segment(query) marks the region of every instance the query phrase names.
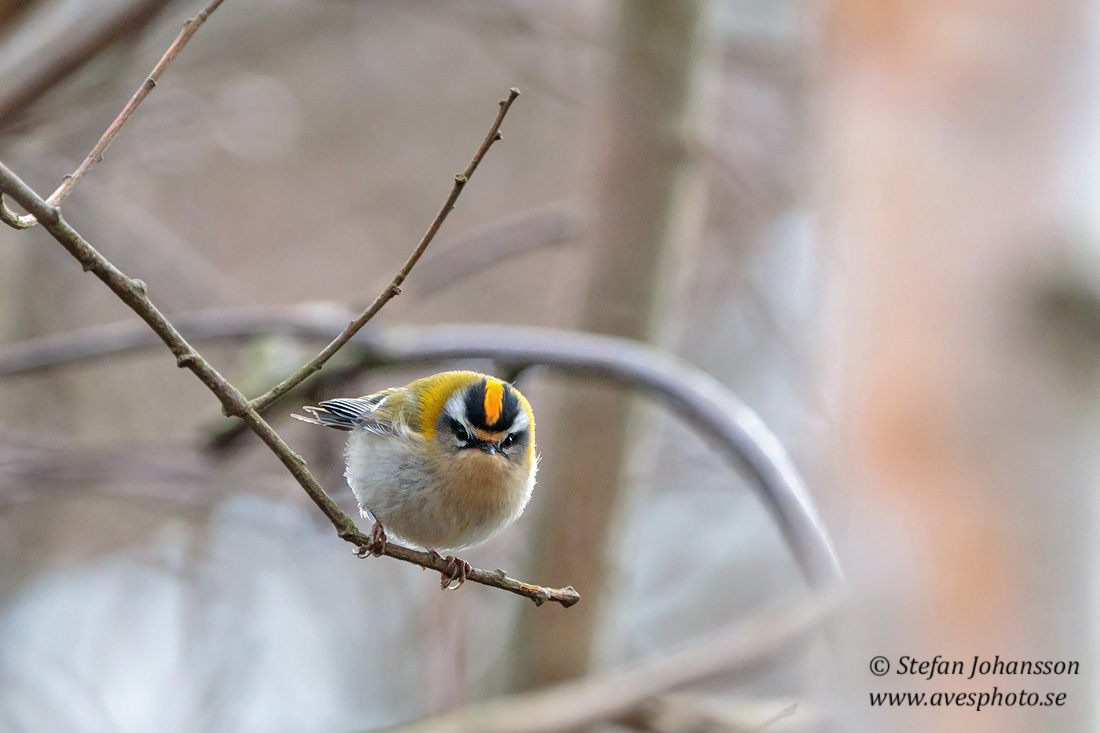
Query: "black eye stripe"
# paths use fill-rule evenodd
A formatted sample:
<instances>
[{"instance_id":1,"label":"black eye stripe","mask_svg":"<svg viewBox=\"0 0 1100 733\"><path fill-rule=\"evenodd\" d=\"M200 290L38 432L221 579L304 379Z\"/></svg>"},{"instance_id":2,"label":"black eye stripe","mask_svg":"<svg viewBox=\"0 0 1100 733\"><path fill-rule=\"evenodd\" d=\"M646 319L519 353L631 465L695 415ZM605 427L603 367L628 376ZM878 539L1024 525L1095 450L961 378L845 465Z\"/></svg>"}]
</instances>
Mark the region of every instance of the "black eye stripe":
<instances>
[{"instance_id":1,"label":"black eye stripe","mask_svg":"<svg viewBox=\"0 0 1100 733\"><path fill-rule=\"evenodd\" d=\"M462 442L468 442L471 436L462 424L457 420L450 416L448 420L450 427L456 438Z\"/></svg>"}]
</instances>

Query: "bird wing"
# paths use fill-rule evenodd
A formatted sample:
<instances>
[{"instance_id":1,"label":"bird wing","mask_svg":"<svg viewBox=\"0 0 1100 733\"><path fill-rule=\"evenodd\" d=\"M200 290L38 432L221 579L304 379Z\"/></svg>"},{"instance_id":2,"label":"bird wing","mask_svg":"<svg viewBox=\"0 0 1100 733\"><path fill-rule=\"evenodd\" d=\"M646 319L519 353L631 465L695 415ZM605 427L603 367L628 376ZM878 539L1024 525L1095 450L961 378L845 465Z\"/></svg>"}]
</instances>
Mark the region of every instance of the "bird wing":
<instances>
[{"instance_id":1,"label":"bird wing","mask_svg":"<svg viewBox=\"0 0 1100 733\"><path fill-rule=\"evenodd\" d=\"M391 405L390 402L400 402L400 400L389 400L396 394L402 392L402 388L392 388L361 398L339 398L320 402L318 406L303 406L303 410L309 413L309 417L296 414L291 416L308 423L325 426L345 431L361 428L380 435L395 434L399 431L401 417L399 405Z\"/></svg>"}]
</instances>

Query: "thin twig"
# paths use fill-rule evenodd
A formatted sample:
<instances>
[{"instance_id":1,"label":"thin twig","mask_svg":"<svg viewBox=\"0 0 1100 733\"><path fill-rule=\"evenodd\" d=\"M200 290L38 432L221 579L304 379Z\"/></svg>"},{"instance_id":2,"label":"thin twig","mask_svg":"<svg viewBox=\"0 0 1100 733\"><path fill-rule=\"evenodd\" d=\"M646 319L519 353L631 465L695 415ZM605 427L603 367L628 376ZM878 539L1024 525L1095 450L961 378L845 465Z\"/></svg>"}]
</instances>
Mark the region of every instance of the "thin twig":
<instances>
[{"instance_id":1,"label":"thin twig","mask_svg":"<svg viewBox=\"0 0 1100 733\"><path fill-rule=\"evenodd\" d=\"M93 247L63 219L58 209L40 197L0 162L0 193L6 193L36 218L69 253L104 283L150 327L172 352L179 367L190 369L218 398L226 415L242 418L279 459L334 526L339 537L358 547L370 546L370 537L360 532L353 521L331 499L308 470L305 463L257 412L240 391L217 372L187 341L148 298L145 282L126 276ZM579 601L580 595L570 587L559 589L544 588L508 578L504 572L473 569L468 580L506 590L530 598L539 604L549 600L569 606ZM385 555L443 573L447 568L446 562L438 556L387 543Z\"/></svg>"},{"instance_id":2,"label":"thin twig","mask_svg":"<svg viewBox=\"0 0 1100 733\"><path fill-rule=\"evenodd\" d=\"M224 0L212 0L195 16L187 20L178 36L131 98L127 104L107 129L74 173L65 176L61 184L46 201L49 205L55 207L68 196L78 181L92 169L102 158L103 154L125 124L156 85L164 71L180 52L199 28ZM0 220L16 228L27 228L35 225L36 220L32 213L17 217L18 223L12 223L9 216L13 212L0 210Z\"/></svg>"},{"instance_id":3,"label":"thin twig","mask_svg":"<svg viewBox=\"0 0 1100 733\"><path fill-rule=\"evenodd\" d=\"M302 368L267 392L251 401L251 406L261 411L280 398L317 371L392 299L401 292L400 287L434 238L443 223L453 208L460 194L493 143L501 138L500 127L507 112L520 93L518 89L511 88L508 98L499 100L499 111L491 128L465 171L455 176L451 192L416 248L391 282L379 295L371 305L347 325L343 332Z\"/></svg>"}]
</instances>

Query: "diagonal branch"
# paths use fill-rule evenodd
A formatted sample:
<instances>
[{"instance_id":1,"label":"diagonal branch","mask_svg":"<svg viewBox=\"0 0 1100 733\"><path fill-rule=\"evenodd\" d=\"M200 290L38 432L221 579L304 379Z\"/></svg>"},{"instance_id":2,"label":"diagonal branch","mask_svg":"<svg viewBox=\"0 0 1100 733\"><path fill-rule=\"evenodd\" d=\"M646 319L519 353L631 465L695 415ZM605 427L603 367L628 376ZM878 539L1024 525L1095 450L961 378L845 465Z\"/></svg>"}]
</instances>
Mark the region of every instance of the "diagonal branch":
<instances>
[{"instance_id":1,"label":"diagonal branch","mask_svg":"<svg viewBox=\"0 0 1100 733\"><path fill-rule=\"evenodd\" d=\"M61 184L47 199L48 204L55 207L70 194L77 182L102 160L103 154L128 120L156 85L163 73L199 28L224 0L211 0L197 15L187 20L178 36L125 106L101 137L74 173L65 176ZM38 222L32 213L21 216L15 215L0 202L0 221L19 229L30 228Z\"/></svg>"},{"instance_id":2,"label":"diagonal branch","mask_svg":"<svg viewBox=\"0 0 1100 733\"><path fill-rule=\"evenodd\" d=\"M28 212L88 271L92 272L144 321L171 350L180 368L190 369L219 400L226 415L240 417L273 452L335 527L339 537L358 547L370 546L371 538L359 531L354 522L331 499L308 470L305 463L257 412L240 391L215 370L185 339L148 298L146 283L126 276L93 247L63 219L58 208L43 199L0 162L0 193L9 195ZM572 587L561 589L543 588L508 578L504 572L473 569L468 580L502 589L533 599L538 605L550 599L568 607L581 599ZM383 554L443 573L448 566L442 558L387 542Z\"/></svg>"},{"instance_id":3,"label":"diagonal branch","mask_svg":"<svg viewBox=\"0 0 1100 733\"><path fill-rule=\"evenodd\" d=\"M455 177L451 192L416 248L391 282L365 311L347 325L344 331L309 362L292 375L264 394L251 401L251 406L261 411L276 401L317 371L392 299L401 292L400 287L434 238L455 204L464 187L493 143L501 138L500 127L507 112L520 93L518 89L511 87L508 99L501 99L499 103L500 108L492 126L467 168Z\"/></svg>"}]
</instances>

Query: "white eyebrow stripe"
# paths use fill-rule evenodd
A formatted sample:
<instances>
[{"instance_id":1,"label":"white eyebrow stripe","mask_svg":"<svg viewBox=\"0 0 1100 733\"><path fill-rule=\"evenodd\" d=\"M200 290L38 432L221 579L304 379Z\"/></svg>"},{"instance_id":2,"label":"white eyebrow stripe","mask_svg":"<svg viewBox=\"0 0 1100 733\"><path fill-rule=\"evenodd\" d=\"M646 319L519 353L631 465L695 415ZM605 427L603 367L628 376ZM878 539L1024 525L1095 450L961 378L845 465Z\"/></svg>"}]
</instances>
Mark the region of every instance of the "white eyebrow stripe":
<instances>
[{"instance_id":1,"label":"white eyebrow stripe","mask_svg":"<svg viewBox=\"0 0 1100 733\"><path fill-rule=\"evenodd\" d=\"M444 407L444 412L465 425L469 424L468 418L466 413L465 398L465 394L463 390L457 390L447 402Z\"/></svg>"},{"instance_id":2,"label":"white eyebrow stripe","mask_svg":"<svg viewBox=\"0 0 1100 733\"><path fill-rule=\"evenodd\" d=\"M510 432L518 432L529 427L530 421L526 411L521 405L519 410L512 424L508 430Z\"/></svg>"}]
</instances>

